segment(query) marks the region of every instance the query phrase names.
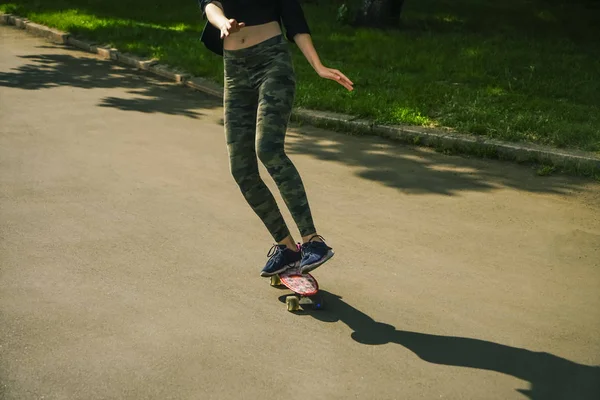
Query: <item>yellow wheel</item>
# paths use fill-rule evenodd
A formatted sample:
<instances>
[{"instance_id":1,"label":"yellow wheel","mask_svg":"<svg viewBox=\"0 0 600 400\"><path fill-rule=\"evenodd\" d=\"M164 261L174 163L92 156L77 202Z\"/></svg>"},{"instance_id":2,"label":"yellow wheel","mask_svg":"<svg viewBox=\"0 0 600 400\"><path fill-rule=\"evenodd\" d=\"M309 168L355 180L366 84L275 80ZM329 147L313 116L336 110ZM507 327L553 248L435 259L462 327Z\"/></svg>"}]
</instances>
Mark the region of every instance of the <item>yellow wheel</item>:
<instances>
[{"instance_id":1,"label":"yellow wheel","mask_svg":"<svg viewBox=\"0 0 600 400\"><path fill-rule=\"evenodd\" d=\"M287 310L290 311L290 312L299 310L300 306L299 305L299 301L297 297L295 296L287 296L286 299Z\"/></svg>"},{"instance_id":2,"label":"yellow wheel","mask_svg":"<svg viewBox=\"0 0 600 400\"><path fill-rule=\"evenodd\" d=\"M275 276L271 276L270 281L270 285L273 286L279 286L281 285L281 281L278 275L273 275Z\"/></svg>"}]
</instances>

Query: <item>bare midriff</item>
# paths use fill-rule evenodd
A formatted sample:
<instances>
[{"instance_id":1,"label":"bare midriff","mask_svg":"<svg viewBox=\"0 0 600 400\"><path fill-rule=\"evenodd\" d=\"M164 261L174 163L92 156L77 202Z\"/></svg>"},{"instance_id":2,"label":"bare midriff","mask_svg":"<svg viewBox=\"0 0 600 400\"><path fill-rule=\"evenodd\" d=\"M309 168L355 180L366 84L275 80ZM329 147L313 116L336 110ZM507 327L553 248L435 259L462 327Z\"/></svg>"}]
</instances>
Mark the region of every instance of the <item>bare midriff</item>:
<instances>
[{"instance_id":1,"label":"bare midriff","mask_svg":"<svg viewBox=\"0 0 600 400\"><path fill-rule=\"evenodd\" d=\"M281 27L277 21L273 21L264 24L249 26L241 28L238 32L231 34L223 40L223 48L226 50L237 50L253 46L271 38L282 34Z\"/></svg>"}]
</instances>

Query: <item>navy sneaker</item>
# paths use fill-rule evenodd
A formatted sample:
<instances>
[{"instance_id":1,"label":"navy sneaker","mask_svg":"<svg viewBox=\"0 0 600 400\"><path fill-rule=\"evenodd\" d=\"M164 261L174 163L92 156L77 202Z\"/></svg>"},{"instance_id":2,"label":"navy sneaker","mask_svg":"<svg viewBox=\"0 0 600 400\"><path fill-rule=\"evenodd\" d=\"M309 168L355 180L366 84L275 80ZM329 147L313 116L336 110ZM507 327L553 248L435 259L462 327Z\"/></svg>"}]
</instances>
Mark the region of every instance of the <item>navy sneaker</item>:
<instances>
[{"instance_id":1,"label":"navy sneaker","mask_svg":"<svg viewBox=\"0 0 600 400\"><path fill-rule=\"evenodd\" d=\"M325 244L323 237L317 235L312 238L306 243L301 246L302 256L300 264L302 274L305 274L315 269L320 266L328 260L334 255L333 249ZM317 241L312 239L319 238L324 241Z\"/></svg>"},{"instance_id":2,"label":"navy sneaker","mask_svg":"<svg viewBox=\"0 0 600 400\"><path fill-rule=\"evenodd\" d=\"M268 254L269 259L261 272L261 277L269 277L280 273L290 268L297 267L299 262L301 259L301 252L291 250L284 245L279 245L275 244L270 250Z\"/></svg>"}]
</instances>

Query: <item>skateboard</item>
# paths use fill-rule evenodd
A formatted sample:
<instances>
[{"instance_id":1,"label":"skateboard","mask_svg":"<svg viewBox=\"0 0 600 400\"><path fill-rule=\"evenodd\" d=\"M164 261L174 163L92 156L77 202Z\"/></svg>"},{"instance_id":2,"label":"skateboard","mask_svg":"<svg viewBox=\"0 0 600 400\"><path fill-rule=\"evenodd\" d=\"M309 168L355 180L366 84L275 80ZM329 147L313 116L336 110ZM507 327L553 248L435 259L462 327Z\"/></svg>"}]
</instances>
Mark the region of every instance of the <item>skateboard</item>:
<instances>
[{"instance_id":1,"label":"skateboard","mask_svg":"<svg viewBox=\"0 0 600 400\"><path fill-rule=\"evenodd\" d=\"M310 274L301 274L299 266L287 270L277 275L271 276L271 286L284 286L291 290L294 294L286 297L286 302L287 310L291 312L295 311L311 309L316 310L322 309L324 305L323 300L318 293L319 289L317 280Z\"/></svg>"}]
</instances>

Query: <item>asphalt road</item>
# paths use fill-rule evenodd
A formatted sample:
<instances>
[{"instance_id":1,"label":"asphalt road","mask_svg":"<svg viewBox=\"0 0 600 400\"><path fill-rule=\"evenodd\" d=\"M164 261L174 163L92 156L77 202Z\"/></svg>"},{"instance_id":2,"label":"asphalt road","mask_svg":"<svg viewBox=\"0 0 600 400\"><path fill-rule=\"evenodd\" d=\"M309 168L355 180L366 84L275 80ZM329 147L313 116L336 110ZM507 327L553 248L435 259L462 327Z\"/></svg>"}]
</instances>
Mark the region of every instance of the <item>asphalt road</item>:
<instances>
[{"instance_id":1,"label":"asphalt road","mask_svg":"<svg viewBox=\"0 0 600 400\"><path fill-rule=\"evenodd\" d=\"M600 399L600 185L571 177L537 177L531 167L448 156L379 139L354 137L307 127L290 128L287 150L303 176L319 231L336 250L336 257L315 272L325 296L327 310L296 315L287 312L281 300L287 291L271 288L259 275L272 239L244 200L229 173L219 101L75 50L52 45L10 27L0 27L0 394L1 399L549 399Z\"/></svg>"}]
</instances>

